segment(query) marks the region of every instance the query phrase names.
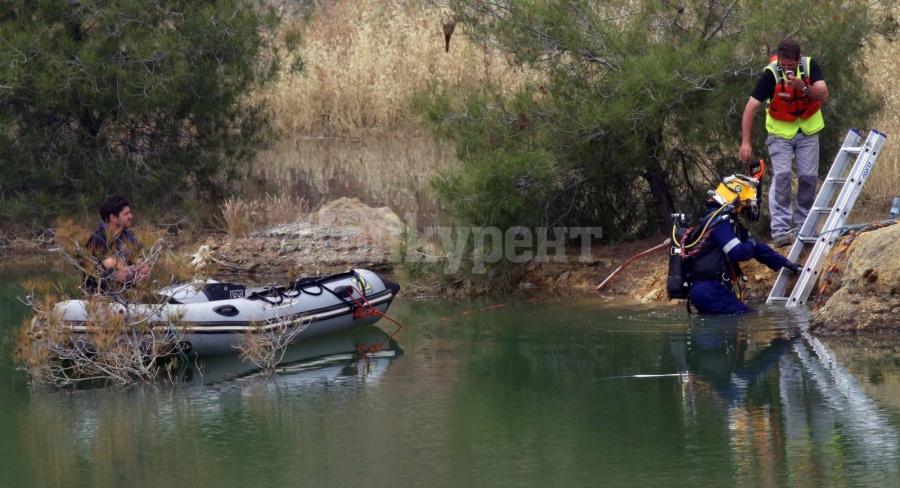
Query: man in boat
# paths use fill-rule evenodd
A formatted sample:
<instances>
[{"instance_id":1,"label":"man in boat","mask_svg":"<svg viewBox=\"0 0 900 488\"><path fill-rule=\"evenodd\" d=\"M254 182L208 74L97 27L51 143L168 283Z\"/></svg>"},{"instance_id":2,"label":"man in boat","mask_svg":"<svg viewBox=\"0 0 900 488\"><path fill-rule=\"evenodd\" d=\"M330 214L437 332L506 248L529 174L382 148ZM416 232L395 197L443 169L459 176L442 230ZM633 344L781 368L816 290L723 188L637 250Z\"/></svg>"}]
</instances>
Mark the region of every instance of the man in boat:
<instances>
[{"instance_id":1,"label":"man in boat","mask_svg":"<svg viewBox=\"0 0 900 488\"><path fill-rule=\"evenodd\" d=\"M706 205L707 210L694 227L687 229L679 236L683 271L690 285L688 308L693 303L700 314L740 314L752 311L743 301L743 284L746 279L738 263L755 259L775 271L786 268L797 274L798 266L749 234L749 221L757 220L759 211L757 194L758 178L741 175L733 175L725 178L715 191L709 191L711 197Z\"/></svg>"},{"instance_id":2,"label":"man in boat","mask_svg":"<svg viewBox=\"0 0 900 488\"><path fill-rule=\"evenodd\" d=\"M133 217L129 202L122 196L114 194L106 197L98 208L101 218L97 229L91 236L86 245L96 265L96 271L91 265L85 266L82 288L89 293L106 292L112 289L123 289L148 280L150 276L150 265L144 261L135 261L142 248L134 234L129 230Z\"/></svg>"}]
</instances>

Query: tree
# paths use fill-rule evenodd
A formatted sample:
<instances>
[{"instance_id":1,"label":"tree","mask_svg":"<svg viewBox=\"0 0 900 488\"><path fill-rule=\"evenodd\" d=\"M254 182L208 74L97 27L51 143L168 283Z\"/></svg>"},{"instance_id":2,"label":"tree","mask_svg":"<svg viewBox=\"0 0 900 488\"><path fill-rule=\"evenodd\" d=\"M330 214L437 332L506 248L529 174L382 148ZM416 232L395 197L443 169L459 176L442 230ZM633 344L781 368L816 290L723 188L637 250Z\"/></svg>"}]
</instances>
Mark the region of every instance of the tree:
<instances>
[{"instance_id":1,"label":"tree","mask_svg":"<svg viewBox=\"0 0 900 488\"><path fill-rule=\"evenodd\" d=\"M295 46L296 36L277 37L278 16L242 0L188 1L101 0L90 2L47 0L39 2L5 1L0 6L0 156L0 221L31 221L41 223L54 214L95 205L102 195L113 192L126 193L136 201L165 203L189 196L216 195L247 168L247 163L270 136L267 107L262 97L254 97L254 90L272 81L280 69L280 59Z\"/></svg>"},{"instance_id":2,"label":"tree","mask_svg":"<svg viewBox=\"0 0 900 488\"><path fill-rule=\"evenodd\" d=\"M486 86L483 92L461 96L436 90L424 97L423 108L441 135L456 141L463 170L441 177L435 185L460 220L474 225L603 225L604 237L615 239L652 234L670 228L672 212L696 209L722 174L747 171L738 161L741 115L749 93L781 38L792 37L820 63L833 95L824 108L827 128L821 137L825 170L849 127L863 127L879 104L863 77L867 61L860 56L873 36L894 30L889 1L878 4L827 0L803 7L794 2L629 0L585 1L450 0L438 3L474 41L499 54L517 68L536 72L541 82L525 83L522 87ZM765 130L755 129L757 157L765 157Z\"/></svg>"}]
</instances>

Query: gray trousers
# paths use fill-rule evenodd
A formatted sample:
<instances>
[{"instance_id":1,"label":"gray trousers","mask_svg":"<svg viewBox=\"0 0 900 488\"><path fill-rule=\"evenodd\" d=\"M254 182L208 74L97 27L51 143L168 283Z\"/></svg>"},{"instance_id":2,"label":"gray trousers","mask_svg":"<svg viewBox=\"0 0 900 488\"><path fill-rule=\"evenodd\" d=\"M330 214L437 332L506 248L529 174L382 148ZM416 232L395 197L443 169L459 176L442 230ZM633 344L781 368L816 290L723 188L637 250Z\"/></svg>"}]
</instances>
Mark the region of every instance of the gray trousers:
<instances>
[{"instance_id":1,"label":"gray trousers","mask_svg":"<svg viewBox=\"0 0 900 488\"><path fill-rule=\"evenodd\" d=\"M818 180L819 152L818 134L809 136L799 132L791 141L771 134L766 140L772 167L772 183L769 193L769 208L771 216L771 233L773 237L786 233L794 225L801 226L807 217L814 202ZM798 173L798 189L796 199L796 208L792 210L792 165L796 162Z\"/></svg>"}]
</instances>

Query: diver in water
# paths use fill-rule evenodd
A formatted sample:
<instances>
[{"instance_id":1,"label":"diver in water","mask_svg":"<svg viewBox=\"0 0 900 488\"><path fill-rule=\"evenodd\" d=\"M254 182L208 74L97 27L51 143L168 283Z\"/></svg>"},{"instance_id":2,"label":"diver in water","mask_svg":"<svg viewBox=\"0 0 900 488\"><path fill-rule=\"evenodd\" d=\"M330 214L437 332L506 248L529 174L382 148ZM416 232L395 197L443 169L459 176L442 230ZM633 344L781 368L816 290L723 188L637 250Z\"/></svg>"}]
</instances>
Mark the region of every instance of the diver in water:
<instances>
[{"instance_id":1,"label":"diver in water","mask_svg":"<svg viewBox=\"0 0 900 488\"><path fill-rule=\"evenodd\" d=\"M700 314L740 314L752 311L743 301L743 283L746 279L738 263L755 259L775 271L786 268L797 274L799 266L748 234L749 221L758 220L759 212L757 189L761 173L755 177L733 175L725 178L715 191L711 191L706 211L695 226L687 229L674 229L673 242L679 247L682 260L682 273L688 286L688 311L692 302Z\"/></svg>"}]
</instances>

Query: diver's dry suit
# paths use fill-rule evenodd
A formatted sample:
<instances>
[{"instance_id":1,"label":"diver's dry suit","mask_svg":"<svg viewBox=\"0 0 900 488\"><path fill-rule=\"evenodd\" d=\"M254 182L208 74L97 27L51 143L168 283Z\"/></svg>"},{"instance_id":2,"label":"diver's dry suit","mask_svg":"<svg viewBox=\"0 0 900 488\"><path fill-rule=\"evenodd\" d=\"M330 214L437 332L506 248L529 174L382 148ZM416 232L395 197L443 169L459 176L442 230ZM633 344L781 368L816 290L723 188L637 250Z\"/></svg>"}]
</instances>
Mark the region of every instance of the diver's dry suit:
<instances>
[{"instance_id":1,"label":"diver's dry suit","mask_svg":"<svg viewBox=\"0 0 900 488\"><path fill-rule=\"evenodd\" d=\"M716 208L710 208L700 221L699 228L703 228L707 219L714 218L702 248L693 258L691 273L690 300L700 314L740 314L753 311L739 298L742 274L737 263L755 259L775 271L779 271L783 267L795 268L796 266L765 243L757 242L732 214L715 216Z\"/></svg>"}]
</instances>

